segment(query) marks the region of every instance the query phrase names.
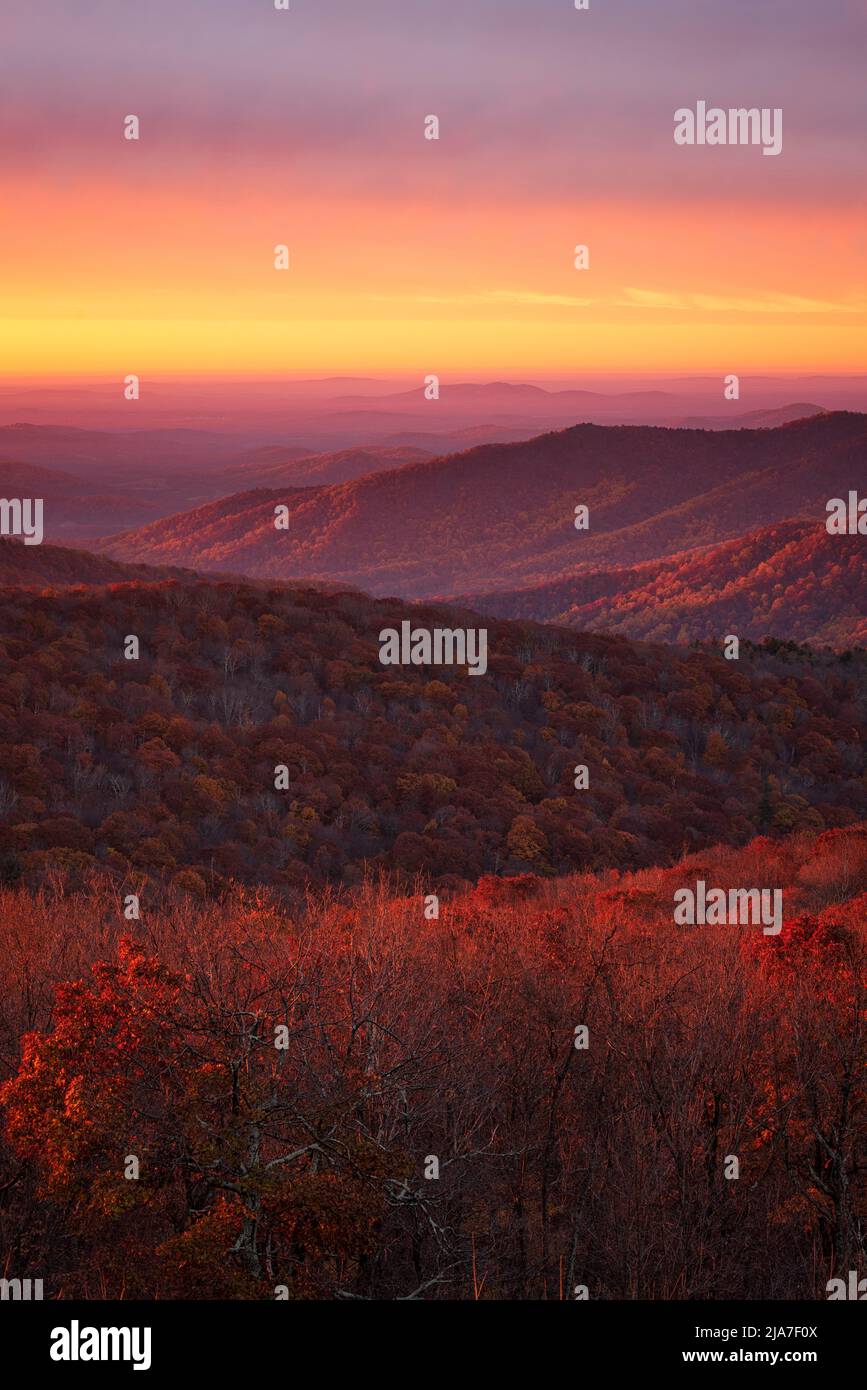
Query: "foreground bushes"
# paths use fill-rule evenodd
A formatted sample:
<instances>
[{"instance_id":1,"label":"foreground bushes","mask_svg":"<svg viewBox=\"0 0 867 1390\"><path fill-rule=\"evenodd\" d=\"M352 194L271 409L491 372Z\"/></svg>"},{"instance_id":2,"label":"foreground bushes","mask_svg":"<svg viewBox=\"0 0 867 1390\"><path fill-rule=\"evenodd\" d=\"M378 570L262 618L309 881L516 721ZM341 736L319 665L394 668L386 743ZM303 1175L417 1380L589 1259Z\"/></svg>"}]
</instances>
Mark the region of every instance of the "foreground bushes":
<instances>
[{"instance_id":1,"label":"foreground bushes","mask_svg":"<svg viewBox=\"0 0 867 1390\"><path fill-rule=\"evenodd\" d=\"M171 892L130 923L104 885L70 895L10 888L0 896L1 1046L6 1143L0 1168L0 1232L9 1275L44 1277L50 1295L271 1298L280 1286L293 1298L558 1298L585 1284L591 1298L822 1297L829 1276L865 1267L865 939L867 928L867 829L855 828L702 853L674 867L627 876L490 879L440 905L439 919L425 920L423 891L396 897L385 881L316 897L292 917L268 892L241 890L221 904ZM766 884L785 889L786 925L778 938L740 927L676 928L672 921L673 889L699 877L723 886ZM587 1049L574 1046L579 1024L590 1030ZM725 1178L736 1156L740 1178Z\"/></svg>"}]
</instances>

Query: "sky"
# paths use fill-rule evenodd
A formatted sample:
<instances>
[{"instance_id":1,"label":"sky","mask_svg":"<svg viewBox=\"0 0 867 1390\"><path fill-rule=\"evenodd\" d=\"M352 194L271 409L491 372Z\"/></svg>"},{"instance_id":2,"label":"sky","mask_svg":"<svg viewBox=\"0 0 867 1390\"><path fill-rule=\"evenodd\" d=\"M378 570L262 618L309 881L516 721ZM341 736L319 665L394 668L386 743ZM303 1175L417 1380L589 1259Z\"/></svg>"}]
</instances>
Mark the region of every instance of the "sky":
<instances>
[{"instance_id":1,"label":"sky","mask_svg":"<svg viewBox=\"0 0 867 1390\"><path fill-rule=\"evenodd\" d=\"M594 0L586 12L560 0L292 0L287 13L262 0L3 0L0 21L0 378L179 373L304 375L406 373L522 378L604 372L857 372L867 369L867 85L867 0ZM673 112L697 103L783 109L783 152L768 158L756 147L676 146ZM140 117L140 140L122 138L128 114ZM277 244L289 246L290 270L274 270ZM573 266L577 244L589 246L589 271ZM423 138L428 115L440 119L439 141Z\"/></svg>"}]
</instances>

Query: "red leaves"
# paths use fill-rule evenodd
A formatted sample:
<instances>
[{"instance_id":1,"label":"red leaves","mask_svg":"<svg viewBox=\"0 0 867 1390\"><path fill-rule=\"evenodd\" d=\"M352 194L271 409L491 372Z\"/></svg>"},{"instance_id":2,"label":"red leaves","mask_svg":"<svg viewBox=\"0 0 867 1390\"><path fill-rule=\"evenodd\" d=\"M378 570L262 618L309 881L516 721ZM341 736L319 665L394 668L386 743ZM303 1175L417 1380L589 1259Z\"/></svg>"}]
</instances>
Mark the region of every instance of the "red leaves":
<instances>
[{"instance_id":1,"label":"red leaves","mask_svg":"<svg viewBox=\"0 0 867 1390\"><path fill-rule=\"evenodd\" d=\"M79 981L57 987L53 1032L25 1035L19 1074L3 1086L0 1099L7 1112L7 1134L20 1155L36 1160L50 1190L86 1183L90 1161L99 1162L107 1137L128 1106L135 1079L165 1059L165 1034L174 1024L180 983L155 961L147 958L130 940L119 942L117 965L99 962L92 967L92 982ZM120 1154L113 1156L120 1172Z\"/></svg>"},{"instance_id":2,"label":"red leaves","mask_svg":"<svg viewBox=\"0 0 867 1390\"><path fill-rule=\"evenodd\" d=\"M16 1158L36 1170L41 1226L77 1243L79 1274L94 1264L114 1289L177 1297L271 1297L278 1283L294 1298L331 1297L341 1288L367 1296L400 1296L438 1267L443 1238L465 1262L470 1236L485 1232L488 1287L495 1296L541 1292L542 1225L551 1257L548 1280L576 1230L609 1289L666 1288L682 1283L695 1297L724 1284L755 1290L753 1260L764 1239L794 1292L830 1229L846 1231L848 1192L863 1197L854 1144L862 1126L864 946L867 896L840 897L859 863L859 827L828 835L705 850L672 868L603 876L482 878L473 890L441 895L439 919L424 918L424 893L398 895L385 880L310 903L296 916L264 889L164 910L152 903L137 935L110 946L115 899L83 894L61 901L6 894L0 968L25 1001L45 994L55 960L78 977L55 988L52 1015L24 1035L19 1072L2 1090L7 1136ZM737 926L676 928L672 890L699 878L721 885L780 884L786 919L779 937ZM747 1183L724 1185L719 1164L726 1154L739 1154L750 1182L769 1183L758 1202ZM698 1224L712 1245L710 1274L681 1262ZM630 1267L638 1222L654 1258L644 1274ZM427 1183L422 1167L431 1154L442 1164L440 1181ZM28 964L23 982L10 967L17 948ZM574 1049L576 1026L589 1028L589 1049ZM123 1176L128 1154L141 1162L138 1180ZM472 1288L458 1268L450 1293Z\"/></svg>"}]
</instances>

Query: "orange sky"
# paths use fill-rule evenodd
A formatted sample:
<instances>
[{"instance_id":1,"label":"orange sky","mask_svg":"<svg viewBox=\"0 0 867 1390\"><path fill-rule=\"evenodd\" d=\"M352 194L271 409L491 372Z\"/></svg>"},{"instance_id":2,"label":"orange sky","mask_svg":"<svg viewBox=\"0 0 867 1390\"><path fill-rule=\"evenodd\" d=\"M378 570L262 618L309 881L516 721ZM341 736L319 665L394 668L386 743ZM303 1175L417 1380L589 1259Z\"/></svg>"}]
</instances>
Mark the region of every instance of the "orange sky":
<instances>
[{"instance_id":1,"label":"orange sky","mask_svg":"<svg viewBox=\"0 0 867 1390\"><path fill-rule=\"evenodd\" d=\"M20 216L0 234L4 315L0 373L20 375L208 370L236 372L488 371L533 374L577 370L864 370L867 285L856 214L814 212L793 224L789 211L753 210L748 218L733 217L730 205L608 202L584 205L579 216L558 206L487 206L469 201L436 212L436 235L431 234L432 208L424 203L310 198L281 217L256 188L246 190L238 206L171 188L144 201L128 189L81 182L59 200L54 191L25 180L2 190ZM590 271L573 269L573 247L580 238L590 247ZM273 246L281 240L290 246L290 270L273 269Z\"/></svg>"},{"instance_id":2,"label":"orange sky","mask_svg":"<svg viewBox=\"0 0 867 1390\"><path fill-rule=\"evenodd\" d=\"M867 370L867 221L857 127L846 118L861 79L845 24L824 27L803 0L800 38L779 32L733 0L751 55L722 20L673 0L651 22L646 6L625 0L618 24L603 6L592 20L503 0L470 13L448 0L452 31L385 2L393 22L374 35L356 6L337 0L327 13L305 10L282 25L216 0L192 37L175 30L168 0L124 17L102 0L75 20L57 5L48 38L22 0L8 0L21 21L11 40L15 74L6 97L16 116L0 135L0 377L181 373L563 375L581 372L859 372ZM697 90L785 108L786 143L778 159L752 149L675 149L671 113ZM142 139L124 142L120 125L127 110L141 112ZM441 141L425 142L421 124L428 109L442 112ZM590 271L573 269L575 243L590 245ZM290 270L272 268L276 243L290 246Z\"/></svg>"}]
</instances>

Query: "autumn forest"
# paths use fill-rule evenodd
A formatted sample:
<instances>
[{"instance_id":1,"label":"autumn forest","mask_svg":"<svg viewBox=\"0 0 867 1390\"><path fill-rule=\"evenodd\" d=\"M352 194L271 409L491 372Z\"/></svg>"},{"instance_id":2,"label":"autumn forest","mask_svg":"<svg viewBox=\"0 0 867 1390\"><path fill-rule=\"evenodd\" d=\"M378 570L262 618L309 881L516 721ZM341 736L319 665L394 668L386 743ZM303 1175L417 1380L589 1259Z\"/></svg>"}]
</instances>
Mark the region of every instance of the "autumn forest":
<instances>
[{"instance_id":1,"label":"autumn forest","mask_svg":"<svg viewBox=\"0 0 867 1390\"><path fill-rule=\"evenodd\" d=\"M393 671L378 662L377 633L409 612L400 601L257 582L180 579L5 590L2 609L0 933L2 937L0 1236L9 1267L49 1271L53 1297L179 1299L559 1299L584 1286L592 1299L821 1298L828 1279L863 1260L866 1175L864 1066L867 789L862 744L867 655L768 638L727 661L718 641L668 648L530 622L489 620L490 667L484 680L455 669ZM674 926L672 893L697 879L725 886L771 884L783 891L784 925L778 938L753 928ZM420 605L412 621L468 623L465 610ZM725 1178L730 1155L741 1164L738 1182Z\"/></svg>"},{"instance_id":2,"label":"autumn forest","mask_svg":"<svg viewBox=\"0 0 867 1390\"><path fill-rule=\"evenodd\" d=\"M571 1379L662 1380L683 1363L809 1362L830 1384L862 1361L867 1264L867 228L864 0L702 3L691 0L146 0L1 0L0 292L0 1326L22 1376L144 1373L194 1386L297 1380L299 1351L336 1380L497 1379L563 1362Z\"/></svg>"}]
</instances>

